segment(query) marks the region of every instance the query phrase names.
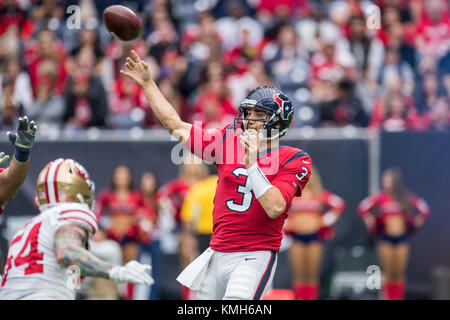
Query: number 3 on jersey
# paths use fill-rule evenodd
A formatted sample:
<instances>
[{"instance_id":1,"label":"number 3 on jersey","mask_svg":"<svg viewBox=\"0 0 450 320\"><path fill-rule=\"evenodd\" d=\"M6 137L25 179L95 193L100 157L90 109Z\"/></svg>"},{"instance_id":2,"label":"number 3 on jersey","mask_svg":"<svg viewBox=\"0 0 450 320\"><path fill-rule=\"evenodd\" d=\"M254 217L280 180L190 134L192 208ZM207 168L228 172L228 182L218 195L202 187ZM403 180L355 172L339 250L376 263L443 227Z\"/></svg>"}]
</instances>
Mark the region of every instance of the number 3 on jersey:
<instances>
[{"instance_id":1,"label":"number 3 on jersey","mask_svg":"<svg viewBox=\"0 0 450 320\"><path fill-rule=\"evenodd\" d=\"M233 175L237 178L241 176L245 176L245 180L244 185L238 184L237 193L241 194L242 196L241 202L239 203L234 200L227 200L226 203L227 207L232 211L238 212L242 213L247 211L250 207L252 203L253 198L252 187L250 182L248 178L247 171L244 167L238 167L232 171Z\"/></svg>"},{"instance_id":2,"label":"number 3 on jersey","mask_svg":"<svg viewBox=\"0 0 450 320\"><path fill-rule=\"evenodd\" d=\"M21 250L16 257L10 256L8 257L5 268L5 274L2 281L1 286L4 286L7 278L8 272L12 266L13 261L16 268L24 264L28 264L24 271L25 275L28 275L36 273L43 273L43 265L37 263L43 260L44 253L38 251L38 238L39 232L41 225L41 221L32 227L25 241ZM12 241L10 247L11 247L15 244L21 240L24 234L22 234L15 237ZM28 255L24 256L25 251L29 247Z\"/></svg>"}]
</instances>

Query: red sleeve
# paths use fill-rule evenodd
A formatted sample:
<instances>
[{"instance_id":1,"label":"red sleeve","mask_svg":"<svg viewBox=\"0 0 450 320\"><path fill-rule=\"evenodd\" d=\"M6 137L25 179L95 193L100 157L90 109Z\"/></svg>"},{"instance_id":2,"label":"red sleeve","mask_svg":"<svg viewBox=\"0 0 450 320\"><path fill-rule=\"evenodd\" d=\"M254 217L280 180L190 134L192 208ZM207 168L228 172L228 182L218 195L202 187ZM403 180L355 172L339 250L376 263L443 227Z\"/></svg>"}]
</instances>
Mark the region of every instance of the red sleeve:
<instances>
[{"instance_id":1,"label":"red sleeve","mask_svg":"<svg viewBox=\"0 0 450 320\"><path fill-rule=\"evenodd\" d=\"M337 211L338 214L341 214L344 210L345 212L346 205L344 200L340 197L330 192L325 190L324 192L323 190L323 201L325 205L329 207L333 210Z\"/></svg>"},{"instance_id":2,"label":"red sleeve","mask_svg":"<svg viewBox=\"0 0 450 320\"><path fill-rule=\"evenodd\" d=\"M372 195L366 198L362 201L361 202L358 207L358 214L362 217L363 217L372 211L375 206L377 205L378 199L378 195Z\"/></svg>"},{"instance_id":3,"label":"red sleeve","mask_svg":"<svg viewBox=\"0 0 450 320\"><path fill-rule=\"evenodd\" d=\"M288 163L283 165L278 174L275 178L271 183L273 186L278 188L282 194L286 202L286 210L289 210L292 200L296 196L300 196L304 187L309 180L311 173L312 161L310 157L305 155L298 158Z\"/></svg>"},{"instance_id":4,"label":"red sleeve","mask_svg":"<svg viewBox=\"0 0 450 320\"><path fill-rule=\"evenodd\" d=\"M414 195L412 196L411 197L411 202L415 209L418 211L419 215L426 219L429 215L430 214L430 210L428 205L423 199Z\"/></svg>"},{"instance_id":5,"label":"red sleeve","mask_svg":"<svg viewBox=\"0 0 450 320\"><path fill-rule=\"evenodd\" d=\"M191 129L189 137L184 146L191 152L201 159L211 162L214 162L214 158L216 155L216 151L222 143L227 131L231 126L229 125L222 129L218 129L206 130L200 128L193 125Z\"/></svg>"}]
</instances>

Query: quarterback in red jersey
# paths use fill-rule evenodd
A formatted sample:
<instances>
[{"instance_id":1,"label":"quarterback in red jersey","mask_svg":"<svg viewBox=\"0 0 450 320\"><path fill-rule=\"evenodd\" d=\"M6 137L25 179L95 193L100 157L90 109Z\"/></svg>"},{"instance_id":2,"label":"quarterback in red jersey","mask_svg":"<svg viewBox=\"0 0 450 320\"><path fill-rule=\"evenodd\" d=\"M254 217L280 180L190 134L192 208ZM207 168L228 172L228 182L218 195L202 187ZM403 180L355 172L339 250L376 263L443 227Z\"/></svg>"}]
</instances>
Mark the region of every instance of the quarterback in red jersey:
<instances>
[{"instance_id":1,"label":"quarterback in red jersey","mask_svg":"<svg viewBox=\"0 0 450 320\"><path fill-rule=\"evenodd\" d=\"M153 112L166 129L198 157L217 166L219 180L214 201L213 220L213 232L210 247L187 267L176 280L197 292L197 299L262 299L270 286L276 268L277 256L282 240L282 228L293 197L300 195L310 176L312 161L307 153L295 148L279 145L279 138L286 133L293 119L293 107L289 98L277 88L267 86L254 88L239 107L239 114L233 125L229 125L222 129L207 131L182 121L174 109L162 94L152 79L149 68L133 50L132 52L134 60L128 57L122 74L131 78L142 88Z\"/></svg>"}]
</instances>

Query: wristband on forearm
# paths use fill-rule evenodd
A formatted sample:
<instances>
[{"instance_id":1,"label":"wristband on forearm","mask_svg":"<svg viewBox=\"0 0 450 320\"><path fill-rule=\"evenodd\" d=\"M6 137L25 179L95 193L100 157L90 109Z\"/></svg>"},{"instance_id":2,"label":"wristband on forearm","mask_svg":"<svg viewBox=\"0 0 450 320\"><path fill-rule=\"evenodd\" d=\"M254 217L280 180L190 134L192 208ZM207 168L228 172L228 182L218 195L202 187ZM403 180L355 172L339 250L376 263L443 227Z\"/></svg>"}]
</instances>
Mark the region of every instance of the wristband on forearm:
<instances>
[{"instance_id":1,"label":"wristband on forearm","mask_svg":"<svg viewBox=\"0 0 450 320\"><path fill-rule=\"evenodd\" d=\"M249 177L253 187L253 191L257 199L261 197L267 190L273 187L267 178L264 174L259 167L257 163L256 163L247 169L248 174L248 178Z\"/></svg>"},{"instance_id":2,"label":"wristband on forearm","mask_svg":"<svg viewBox=\"0 0 450 320\"><path fill-rule=\"evenodd\" d=\"M27 162L29 158L31 149L22 149L16 148L15 151L15 159L19 162Z\"/></svg>"}]
</instances>

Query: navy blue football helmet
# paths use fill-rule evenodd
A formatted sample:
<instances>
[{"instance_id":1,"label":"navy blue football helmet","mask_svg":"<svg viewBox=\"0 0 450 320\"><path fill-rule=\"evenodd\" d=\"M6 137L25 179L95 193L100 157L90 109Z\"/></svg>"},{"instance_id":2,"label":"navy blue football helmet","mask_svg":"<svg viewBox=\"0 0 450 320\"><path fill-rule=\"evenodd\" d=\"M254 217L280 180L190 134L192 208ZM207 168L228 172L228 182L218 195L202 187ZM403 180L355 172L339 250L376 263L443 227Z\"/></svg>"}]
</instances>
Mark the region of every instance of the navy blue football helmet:
<instances>
[{"instance_id":1,"label":"navy blue football helmet","mask_svg":"<svg viewBox=\"0 0 450 320\"><path fill-rule=\"evenodd\" d=\"M238 117L235 117L234 124L234 130L239 129L245 130L248 128L244 128L244 122L253 121L259 121L264 122L262 129L266 131L267 137L271 139L284 136L286 133L293 119L293 106L288 96L283 93L280 89L270 86L261 86L252 90L241 104L238 109L239 112ZM247 114L246 109L253 108L266 112L268 115L267 119L256 120L247 118ZM279 130L279 135L271 137L271 131L276 129Z\"/></svg>"}]
</instances>

